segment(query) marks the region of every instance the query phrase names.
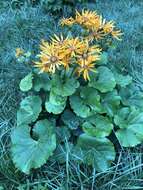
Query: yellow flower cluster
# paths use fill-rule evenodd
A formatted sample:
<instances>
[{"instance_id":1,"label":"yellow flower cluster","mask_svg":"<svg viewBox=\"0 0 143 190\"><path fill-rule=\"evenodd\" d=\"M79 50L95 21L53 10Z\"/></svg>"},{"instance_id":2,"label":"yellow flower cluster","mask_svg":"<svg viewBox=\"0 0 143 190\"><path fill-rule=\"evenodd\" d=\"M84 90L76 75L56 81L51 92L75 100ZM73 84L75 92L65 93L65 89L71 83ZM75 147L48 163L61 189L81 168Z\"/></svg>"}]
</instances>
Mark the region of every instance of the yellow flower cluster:
<instances>
[{"instance_id":1,"label":"yellow flower cluster","mask_svg":"<svg viewBox=\"0 0 143 190\"><path fill-rule=\"evenodd\" d=\"M112 21L107 21L100 15L98 15L96 11L82 10L82 12L80 13L77 11L76 10L75 18L69 17L71 18L63 18L60 23L61 23L62 26L66 25L67 26L71 26L74 24L78 24L82 26L83 27L88 30L89 34L88 33L87 39L92 41L93 39L98 40L102 39L107 36L109 35L118 40L120 40L120 38L122 35L121 30L117 30L115 27L115 23Z\"/></svg>"},{"instance_id":2,"label":"yellow flower cluster","mask_svg":"<svg viewBox=\"0 0 143 190\"><path fill-rule=\"evenodd\" d=\"M82 74L85 80L90 80L89 73L89 71L94 71L95 66L95 62L100 59L100 54L101 50L98 46L94 45L90 45L88 41L86 40L80 40L77 36L76 38L72 38L66 37L65 39L62 35L60 36L54 35L54 37L49 42L42 40L40 47L40 53L38 56L40 60L41 61L35 62L35 67L39 68L41 73L42 72L46 72L53 73L58 69L58 70L62 67L66 68L64 69L69 69L71 66L77 72L79 76Z\"/></svg>"},{"instance_id":3,"label":"yellow flower cluster","mask_svg":"<svg viewBox=\"0 0 143 190\"><path fill-rule=\"evenodd\" d=\"M16 50L15 54L16 58L17 58L23 55L24 53L24 51L20 48L16 48Z\"/></svg>"}]
</instances>

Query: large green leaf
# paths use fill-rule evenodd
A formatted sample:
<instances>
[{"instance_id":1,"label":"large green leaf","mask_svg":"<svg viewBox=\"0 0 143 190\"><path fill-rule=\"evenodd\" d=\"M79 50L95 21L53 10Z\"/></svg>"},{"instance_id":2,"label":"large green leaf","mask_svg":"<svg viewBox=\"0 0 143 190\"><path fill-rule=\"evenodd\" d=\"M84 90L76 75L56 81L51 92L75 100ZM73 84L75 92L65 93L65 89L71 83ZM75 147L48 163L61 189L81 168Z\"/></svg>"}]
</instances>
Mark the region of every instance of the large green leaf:
<instances>
[{"instance_id":1,"label":"large green leaf","mask_svg":"<svg viewBox=\"0 0 143 190\"><path fill-rule=\"evenodd\" d=\"M20 83L20 90L25 92L30 90L31 89L33 85L32 82L33 78L33 74L31 73L30 73L22 79Z\"/></svg>"},{"instance_id":2,"label":"large green leaf","mask_svg":"<svg viewBox=\"0 0 143 190\"><path fill-rule=\"evenodd\" d=\"M101 115L97 115L99 114L96 115L89 118L87 118L87 119L82 125L83 131L87 134L91 136L99 137L103 137L108 136L111 132L113 128L113 125L108 118Z\"/></svg>"},{"instance_id":3,"label":"large green leaf","mask_svg":"<svg viewBox=\"0 0 143 190\"><path fill-rule=\"evenodd\" d=\"M70 103L71 107L76 114L76 115L81 117L84 118L91 116L93 113L92 114L90 107L84 102L84 98L83 100L78 93L75 94L70 97Z\"/></svg>"},{"instance_id":4,"label":"large green leaf","mask_svg":"<svg viewBox=\"0 0 143 190\"><path fill-rule=\"evenodd\" d=\"M121 128L127 128L128 126L128 120L127 120L129 115L131 111L130 107L124 107L119 110L118 111L116 115L114 116L114 120L115 124Z\"/></svg>"},{"instance_id":5,"label":"large green leaf","mask_svg":"<svg viewBox=\"0 0 143 190\"><path fill-rule=\"evenodd\" d=\"M52 154L56 147L56 137L54 133L53 126L48 120L40 120L42 121L38 121L34 127L33 131L39 139L35 140L30 136L30 127L27 125L23 125L16 128L14 130L11 136L12 144L12 157L13 161L18 169L27 174L29 174L30 170L33 168L37 168L44 164L47 160Z\"/></svg>"},{"instance_id":6,"label":"large green leaf","mask_svg":"<svg viewBox=\"0 0 143 190\"><path fill-rule=\"evenodd\" d=\"M59 95L55 94L51 91L50 94L49 98L48 96L45 103L45 107L47 111L47 112L55 114L60 114L65 109L66 105L66 103L67 97L63 97Z\"/></svg>"},{"instance_id":7,"label":"large green leaf","mask_svg":"<svg viewBox=\"0 0 143 190\"><path fill-rule=\"evenodd\" d=\"M50 103L54 104L55 105L60 105L65 104L65 103L67 99L67 97L64 97L60 95L55 94L51 89L49 99Z\"/></svg>"},{"instance_id":8,"label":"large green leaf","mask_svg":"<svg viewBox=\"0 0 143 190\"><path fill-rule=\"evenodd\" d=\"M100 102L100 96L98 92L97 92L95 88L88 87L86 86L87 87L82 87L80 93L80 97L85 100L84 101L88 106L89 104L90 108L96 112L102 112L102 108L103 109Z\"/></svg>"},{"instance_id":9,"label":"large green leaf","mask_svg":"<svg viewBox=\"0 0 143 190\"><path fill-rule=\"evenodd\" d=\"M53 92L57 94L57 95L64 96L69 96L75 93L76 90L79 86L79 82L74 78L65 77L64 79L58 75L55 75L52 80L52 88Z\"/></svg>"},{"instance_id":10,"label":"large green leaf","mask_svg":"<svg viewBox=\"0 0 143 190\"><path fill-rule=\"evenodd\" d=\"M80 118L74 114L74 113L67 109L68 110L65 110L61 117L61 118L63 122L68 128L74 130L72 129L77 129L80 124L81 118Z\"/></svg>"},{"instance_id":11,"label":"large green leaf","mask_svg":"<svg viewBox=\"0 0 143 190\"><path fill-rule=\"evenodd\" d=\"M22 100L21 104L20 102L20 107L17 113L17 125L26 124L28 124L32 122L36 121L37 117L38 118L40 111L41 113L42 108L41 106L42 102L40 97L38 96L29 96Z\"/></svg>"},{"instance_id":12,"label":"large green leaf","mask_svg":"<svg viewBox=\"0 0 143 190\"><path fill-rule=\"evenodd\" d=\"M117 90L113 90L112 92L109 92L103 95L102 96L102 105L104 109L105 113L106 113L111 117L113 117L116 113L120 105L121 97L118 95Z\"/></svg>"},{"instance_id":13,"label":"large green leaf","mask_svg":"<svg viewBox=\"0 0 143 190\"><path fill-rule=\"evenodd\" d=\"M64 104L59 105L55 105L48 101L46 101L45 106L46 109L49 113L58 114L62 113L65 108L66 105Z\"/></svg>"},{"instance_id":14,"label":"large green leaf","mask_svg":"<svg viewBox=\"0 0 143 190\"><path fill-rule=\"evenodd\" d=\"M104 171L108 169L111 163L115 158L115 152L113 144L106 138L98 138L90 136L86 134L83 134L79 136L77 143L77 147L81 148L83 155L83 159L84 163L95 166L96 170L99 171Z\"/></svg>"},{"instance_id":15,"label":"large green leaf","mask_svg":"<svg viewBox=\"0 0 143 190\"><path fill-rule=\"evenodd\" d=\"M34 74L33 83L34 90L38 92L42 89L44 89L46 91L50 91L51 85L51 80L48 74L46 73L42 73L40 74Z\"/></svg>"},{"instance_id":16,"label":"large green leaf","mask_svg":"<svg viewBox=\"0 0 143 190\"><path fill-rule=\"evenodd\" d=\"M101 92L103 93L112 91L115 87L116 86L116 82L113 74L111 70L104 66L100 66L99 68L98 66L97 73L98 71L96 78L94 78L94 74L91 78L91 82L90 80L89 86L93 87L97 89Z\"/></svg>"},{"instance_id":17,"label":"large green leaf","mask_svg":"<svg viewBox=\"0 0 143 190\"><path fill-rule=\"evenodd\" d=\"M88 117L92 115L93 115L98 112L102 112L102 107L100 103L100 97L96 90L96 89L89 87L82 87L80 90L80 92L78 92L70 97L70 103L71 107L76 114L76 115L81 117L84 118Z\"/></svg>"},{"instance_id":18,"label":"large green leaf","mask_svg":"<svg viewBox=\"0 0 143 190\"><path fill-rule=\"evenodd\" d=\"M135 84L133 84L129 85L129 86L125 88L121 88L119 92L120 95L122 99L122 103L126 106L134 106L141 109L142 111L143 109L143 94L140 90Z\"/></svg>"},{"instance_id":19,"label":"large green leaf","mask_svg":"<svg viewBox=\"0 0 143 190\"><path fill-rule=\"evenodd\" d=\"M125 76L120 74L116 72L114 72L114 76L117 84L118 85L122 87L126 87L128 85L132 82L132 77L128 75Z\"/></svg>"},{"instance_id":20,"label":"large green leaf","mask_svg":"<svg viewBox=\"0 0 143 190\"><path fill-rule=\"evenodd\" d=\"M116 132L116 135L120 143L123 147L133 147L143 142L143 137L141 136L143 133L143 132L142 128L138 129L141 131L139 132L134 128L129 128L127 129L121 129ZM135 133L137 132L138 134Z\"/></svg>"},{"instance_id":21,"label":"large green leaf","mask_svg":"<svg viewBox=\"0 0 143 190\"><path fill-rule=\"evenodd\" d=\"M116 131L116 135L121 145L125 147L132 147L137 145L143 142L143 112L135 108L132 108L126 107L121 109L120 109L114 119L115 124L121 129L119 129Z\"/></svg>"}]
</instances>

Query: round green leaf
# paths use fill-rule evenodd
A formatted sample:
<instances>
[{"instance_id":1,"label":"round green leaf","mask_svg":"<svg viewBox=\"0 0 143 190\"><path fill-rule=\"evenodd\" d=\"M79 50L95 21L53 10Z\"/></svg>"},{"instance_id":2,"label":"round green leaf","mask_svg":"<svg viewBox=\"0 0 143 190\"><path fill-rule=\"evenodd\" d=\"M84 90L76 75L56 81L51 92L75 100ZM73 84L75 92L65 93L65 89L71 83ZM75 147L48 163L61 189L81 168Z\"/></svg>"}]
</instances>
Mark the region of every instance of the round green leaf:
<instances>
[{"instance_id":1,"label":"round green leaf","mask_svg":"<svg viewBox=\"0 0 143 190\"><path fill-rule=\"evenodd\" d=\"M28 124L32 122L36 121L37 117L38 118L40 111L41 113L42 108L41 106L42 102L41 98L38 96L29 96L27 97L21 101L19 111L18 109L17 116L17 125L26 124Z\"/></svg>"},{"instance_id":2,"label":"round green leaf","mask_svg":"<svg viewBox=\"0 0 143 190\"><path fill-rule=\"evenodd\" d=\"M62 113L65 108L66 105L64 104L59 105L55 105L50 102L47 102L46 100L45 107L47 111L47 112L55 114L59 114Z\"/></svg>"},{"instance_id":3,"label":"round green leaf","mask_svg":"<svg viewBox=\"0 0 143 190\"><path fill-rule=\"evenodd\" d=\"M100 137L104 137L108 136L111 132L113 128L113 125L108 118L101 115L97 115L93 116L89 118L87 118L86 123L85 121L82 125L83 131L87 134L91 136Z\"/></svg>"},{"instance_id":4,"label":"round green leaf","mask_svg":"<svg viewBox=\"0 0 143 190\"><path fill-rule=\"evenodd\" d=\"M29 91L32 87L33 86L32 82L33 78L33 74L31 73L29 74L22 79L20 83L20 90L24 92Z\"/></svg>"},{"instance_id":5,"label":"round green leaf","mask_svg":"<svg viewBox=\"0 0 143 190\"><path fill-rule=\"evenodd\" d=\"M122 87L126 87L128 85L132 82L132 77L128 75L126 76L120 74L116 72L114 72L114 76L117 84L118 85Z\"/></svg>"},{"instance_id":6,"label":"round green leaf","mask_svg":"<svg viewBox=\"0 0 143 190\"><path fill-rule=\"evenodd\" d=\"M71 107L76 114L76 115L81 117L84 118L88 117L94 114L91 112L90 106L89 108L88 104L85 103L84 99L81 98L78 93L75 94L70 97L70 103Z\"/></svg>"},{"instance_id":7,"label":"round green leaf","mask_svg":"<svg viewBox=\"0 0 143 190\"><path fill-rule=\"evenodd\" d=\"M115 158L115 152L113 144L106 138L98 138L90 136L86 134L83 134L79 136L77 143L77 147L78 147L82 150L83 158L84 163L95 166L96 170L99 171L106 171L109 167L112 162Z\"/></svg>"},{"instance_id":8,"label":"round green leaf","mask_svg":"<svg viewBox=\"0 0 143 190\"><path fill-rule=\"evenodd\" d=\"M49 99L50 103L58 106L59 105L65 104L65 103L67 99L67 97L65 97L55 94L51 89Z\"/></svg>"},{"instance_id":9,"label":"round green leaf","mask_svg":"<svg viewBox=\"0 0 143 190\"><path fill-rule=\"evenodd\" d=\"M115 124L121 128L117 130L116 133L115 133L121 145L125 147L132 147L137 145L143 142L143 112L140 111L140 110L133 108L122 108L117 114L114 119Z\"/></svg>"},{"instance_id":10,"label":"round green leaf","mask_svg":"<svg viewBox=\"0 0 143 190\"><path fill-rule=\"evenodd\" d=\"M63 97L53 93L50 93L50 97L47 97L47 99L45 103L45 107L47 111L47 112L55 114L60 114L65 109L66 105L66 103L67 97Z\"/></svg>"},{"instance_id":11,"label":"round green leaf","mask_svg":"<svg viewBox=\"0 0 143 190\"><path fill-rule=\"evenodd\" d=\"M80 118L74 114L74 113L69 110L65 110L61 117L61 118L63 122L68 128L74 130L72 129L77 129L80 124L80 122L81 118Z\"/></svg>"},{"instance_id":12,"label":"round green leaf","mask_svg":"<svg viewBox=\"0 0 143 190\"><path fill-rule=\"evenodd\" d=\"M82 87L80 90L80 92L78 92L70 97L70 103L71 107L76 114L76 115L81 117L84 118L88 117L95 114L96 113L100 113L104 110L101 109L103 109L100 102L100 97L96 89L89 87Z\"/></svg>"},{"instance_id":13,"label":"round green leaf","mask_svg":"<svg viewBox=\"0 0 143 190\"><path fill-rule=\"evenodd\" d=\"M47 160L52 154L56 147L56 137L53 130L53 125L47 120L42 120L37 122L34 128L33 132L38 136L38 140L34 140L30 135L30 129L28 125L23 125L19 127L16 128L13 132L11 136L12 144L12 157L13 161L18 169L27 174L29 174L30 170L33 168L38 168L44 164L45 164Z\"/></svg>"},{"instance_id":14,"label":"round green leaf","mask_svg":"<svg viewBox=\"0 0 143 190\"><path fill-rule=\"evenodd\" d=\"M65 77L63 80L59 75L55 75L53 78L52 83L52 91L56 94L62 96L70 96L75 93L76 90L79 86L79 82L74 78Z\"/></svg>"},{"instance_id":15,"label":"round green leaf","mask_svg":"<svg viewBox=\"0 0 143 190\"><path fill-rule=\"evenodd\" d=\"M133 128L128 128L126 129L121 129L116 132L116 135L120 143L123 147L134 147L142 142L143 142L143 130L141 127L138 132L137 129ZM136 133L137 131L137 135Z\"/></svg>"},{"instance_id":16,"label":"round green leaf","mask_svg":"<svg viewBox=\"0 0 143 190\"><path fill-rule=\"evenodd\" d=\"M132 110L128 107L125 107L123 108L119 110L118 109L117 115L114 116L114 120L115 124L121 128L127 128L128 126L128 117L131 111Z\"/></svg>"},{"instance_id":17,"label":"round green leaf","mask_svg":"<svg viewBox=\"0 0 143 190\"><path fill-rule=\"evenodd\" d=\"M51 81L48 74L46 73L43 73L39 74L35 74L33 80L33 84L34 90L38 92L42 89L44 89L46 91L50 91L51 87Z\"/></svg>"},{"instance_id":18,"label":"round green leaf","mask_svg":"<svg viewBox=\"0 0 143 190\"><path fill-rule=\"evenodd\" d=\"M140 90L139 87L138 87L134 84L133 84L129 85L129 86L125 88L121 88L119 92L119 95L120 93L122 103L126 106L134 106L141 109L142 111L143 109L143 94Z\"/></svg>"},{"instance_id":19,"label":"round green leaf","mask_svg":"<svg viewBox=\"0 0 143 190\"><path fill-rule=\"evenodd\" d=\"M102 105L104 109L105 113L106 113L111 117L113 117L116 113L120 105L121 97L118 95L117 90L113 90L112 92L109 92L103 95L102 96Z\"/></svg>"},{"instance_id":20,"label":"round green leaf","mask_svg":"<svg viewBox=\"0 0 143 190\"><path fill-rule=\"evenodd\" d=\"M102 113L102 109L103 109L100 102L100 96L98 92L97 92L95 88L88 87L86 86L87 87L82 87L80 90L80 97L84 99L85 103L90 106L90 108L96 112L100 113L101 111Z\"/></svg>"},{"instance_id":21,"label":"round green leaf","mask_svg":"<svg viewBox=\"0 0 143 190\"><path fill-rule=\"evenodd\" d=\"M90 80L89 86L93 87L97 89L101 92L103 93L112 91L115 87L116 86L116 82L113 74L111 70L104 66L99 66L101 67L98 67L97 71L98 73L97 78L91 77L91 82Z\"/></svg>"}]
</instances>

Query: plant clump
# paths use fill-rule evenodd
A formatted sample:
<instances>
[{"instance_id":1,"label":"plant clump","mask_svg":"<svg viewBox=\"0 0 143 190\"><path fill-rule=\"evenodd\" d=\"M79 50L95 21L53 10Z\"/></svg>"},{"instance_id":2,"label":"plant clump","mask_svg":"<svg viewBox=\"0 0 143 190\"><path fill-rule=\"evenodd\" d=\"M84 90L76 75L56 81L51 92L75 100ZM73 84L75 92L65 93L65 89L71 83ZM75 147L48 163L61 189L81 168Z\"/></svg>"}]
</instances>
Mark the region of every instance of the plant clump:
<instances>
[{"instance_id":1,"label":"plant clump","mask_svg":"<svg viewBox=\"0 0 143 190\"><path fill-rule=\"evenodd\" d=\"M55 35L48 40L42 40L40 46L40 51L31 65L31 72L20 81L20 89L28 95L21 101L20 106L17 112L17 126L11 135L12 143L12 159L18 169L28 174L32 168L37 168L49 161L53 159L60 164L66 162L65 154L59 150L66 148L64 142L68 142L71 155L69 159L81 164L83 163L95 167L97 171L103 171L107 170L115 159L116 154L114 140L124 147L132 147L140 144L143 140L143 112L141 106L134 101L131 92L135 92L135 87L130 76L126 76L119 73L115 70L111 70L108 64L108 52L103 51L104 47L100 42L107 39L115 39L119 40L122 34L120 30L116 29L114 21L107 21L101 16L94 11L84 10L80 14L77 10L74 18L63 18L60 22L62 26L66 25L70 31L74 24L83 26L84 31L77 36L71 35L64 36L63 34ZM24 50L17 49L16 54L17 57L22 56ZM143 101L140 95L139 100Z\"/></svg>"}]
</instances>

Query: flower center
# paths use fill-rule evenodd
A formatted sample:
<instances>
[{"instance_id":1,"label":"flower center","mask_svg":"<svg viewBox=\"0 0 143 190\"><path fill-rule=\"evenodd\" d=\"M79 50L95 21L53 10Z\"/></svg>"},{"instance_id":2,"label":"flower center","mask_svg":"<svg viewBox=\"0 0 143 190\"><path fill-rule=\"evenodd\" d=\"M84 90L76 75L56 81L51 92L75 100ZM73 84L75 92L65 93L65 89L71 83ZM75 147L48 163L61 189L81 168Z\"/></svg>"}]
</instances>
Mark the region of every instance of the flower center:
<instances>
[{"instance_id":1,"label":"flower center","mask_svg":"<svg viewBox=\"0 0 143 190\"><path fill-rule=\"evenodd\" d=\"M63 45L64 41L65 40L60 40L59 43L59 45Z\"/></svg>"},{"instance_id":2,"label":"flower center","mask_svg":"<svg viewBox=\"0 0 143 190\"><path fill-rule=\"evenodd\" d=\"M85 64L81 67L85 70L88 70L89 69L88 65L85 65Z\"/></svg>"},{"instance_id":3,"label":"flower center","mask_svg":"<svg viewBox=\"0 0 143 190\"><path fill-rule=\"evenodd\" d=\"M82 54L83 59L87 59L88 55L87 53L83 53L83 56Z\"/></svg>"},{"instance_id":4,"label":"flower center","mask_svg":"<svg viewBox=\"0 0 143 190\"><path fill-rule=\"evenodd\" d=\"M56 56L51 56L50 61L54 63L58 60Z\"/></svg>"},{"instance_id":5,"label":"flower center","mask_svg":"<svg viewBox=\"0 0 143 190\"><path fill-rule=\"evenodd\" d=\"M76 48L74 46L70 46L70 50L73 51L75 51Z\"/></svg>"},{"instance_id":6,"label":"flower center","mask_svg":"<svg viewBox=\"0 0 143 190\"><path fill-rule=\"evenodd\" d=\"M84 16L83 17L83 22L87 22L88 20L88 18Z\"/></svg>"}]
</instances>

